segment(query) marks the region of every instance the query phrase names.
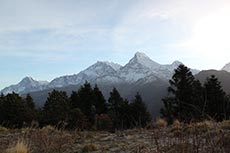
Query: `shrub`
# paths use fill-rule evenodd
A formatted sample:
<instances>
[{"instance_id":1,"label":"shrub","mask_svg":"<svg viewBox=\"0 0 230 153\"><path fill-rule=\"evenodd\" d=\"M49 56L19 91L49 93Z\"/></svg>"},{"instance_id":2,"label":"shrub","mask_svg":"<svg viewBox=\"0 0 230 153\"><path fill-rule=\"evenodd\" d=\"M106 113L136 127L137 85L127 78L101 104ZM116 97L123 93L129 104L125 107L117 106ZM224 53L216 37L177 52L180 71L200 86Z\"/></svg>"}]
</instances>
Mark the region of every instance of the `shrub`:
<instances>
[{"instance_id":1,"label":"shrub","mask_svg":"<svg viewBox=\"0 0 230 153\"><path fill-rule=\"evenodd\" d=\"M160 128L161 127L165 128L165 126L166 128L168 124L167 121L161 118L157 119L157 121L155 123L156 127Z\"/></svg>"},{"instance_id":2,"label":"shrub","mask_svg":"<svg viewBox=\"0 0 230 153\"><path fill-rule=\"evenodd\" d=\"M182 126L180 122L178 121L180 120L174 120L173 123L171 130L171 132L172 132L174 136L181 136L182 134Z\"/></svg>"},{"instance_id":3,"label":"shrub","mask_svg":"<svg viewBox=\"0 0 230 153\"><path fill-rule=\"evenodd\" d=\"M181 124L179 120L175 119L177 120L174 120L173 124L173 128L178 128L176 129L181 128Z\"/></svg>"}]
</instances>

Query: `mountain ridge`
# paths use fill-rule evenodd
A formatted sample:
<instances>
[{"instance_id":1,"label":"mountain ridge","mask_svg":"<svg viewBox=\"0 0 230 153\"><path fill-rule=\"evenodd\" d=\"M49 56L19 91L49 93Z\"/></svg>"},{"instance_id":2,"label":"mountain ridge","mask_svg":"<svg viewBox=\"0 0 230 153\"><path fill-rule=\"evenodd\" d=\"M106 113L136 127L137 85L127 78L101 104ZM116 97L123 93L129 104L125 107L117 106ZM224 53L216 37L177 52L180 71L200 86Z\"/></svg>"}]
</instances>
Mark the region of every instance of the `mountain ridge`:
<instances>
[{"instance_id":1,"label":"mountain ridge","mask_svg":"<svg viewBox=\"0 0 230 153\"><path fill-rule=\"evenodd\" d=\"M116 84L128 83L133 84L143 82L150 82L159 79L166 81L173 75L174 69L178 67L183 62L177 61L172 62L174 63L168 64L160 64L154 61L148 57L145 53L141 52L136 52L133 58L130 59L128 63L123 66L119 64L111 62L105 61L98 61L84 70L81 71L77 74L69 75L65 75L55 78L51 81L46 83L34 80L32 77L26 77L27 81L27 84L20 81L18 84L9 86L0 91L4 94L6 94L11 92L15 92L21 94L52 88L59 88L71 85L83 84L86 80L93 83L97 83L101 84L105 83ZM199 71L191 69L195 74Z\"/></svg>"}]
</instances>

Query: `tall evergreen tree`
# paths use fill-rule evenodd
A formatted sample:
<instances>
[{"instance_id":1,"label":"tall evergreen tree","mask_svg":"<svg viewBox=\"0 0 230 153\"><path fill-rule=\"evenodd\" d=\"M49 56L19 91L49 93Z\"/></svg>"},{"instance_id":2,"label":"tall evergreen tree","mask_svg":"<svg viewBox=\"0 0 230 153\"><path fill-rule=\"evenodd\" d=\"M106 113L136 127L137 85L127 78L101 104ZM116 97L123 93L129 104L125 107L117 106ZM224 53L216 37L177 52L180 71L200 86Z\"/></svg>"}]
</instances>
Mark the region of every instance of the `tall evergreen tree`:
<instances>
[{"instance_id":1,"label":"tall evergreen tree","mask_svg":"<svg viewBox=\"0 0 230 153\"><path fill-rule=\"evenodd\" d=\"M147 110L147 108L145 104L142 99L141 95L138 92L135 96L135 97L134 101L130 104L132 112L131 114L133 117L134 121L136 125L137 126L141 127L145 127L150 120L151 119L150 114Z\"/></svg>"},{"instance_id":2,"label":"tall evergreen tree","mask_svg":"<svg viewBox=\"0 0 230 153\"><path fill-rule=\"evenodd\" d=\"M173 75L171 80L169 80L170 85L168 89L168 93L169 93L168 97L167 97L163 99L164 105L165 106L161 111L162 115L168 119L170 121L172 121L174 117L175 118L185 122L190 122L190 120L195 118L196 116L200 116L196 114L201 114L201 109L198 104L198 103L202 103L202 88L200 83L196 80L195 79L190 70L190 69L183 65L179 65L179 66L175 71L174 75Z\"/></svg>"},{"instance_id":3,"label":"tall evergreen tree","mask_svg":"<svg viewBox=\"0 0 230 153\"><path fill-rule=\"evenodd\" d=\"M205 103L205 112L213 118L219 121L223 120L225 116L225 106L226 108L225 99L225 95L226 95L222 88L221 84L218 80L213 74L211 77L208 77L204 85L205 89L205 98L206 96Z\"/></svg>"},{"instance_id":4,"label":"tall evergreen tree","mask_svg":"<svg viewBox=\"0 0 230 153\"><path fill-rule=\"evenodd\" d=\"M55 125L60 121L66 121L68 116L69 106L69 100L67 95L66 92L62 91L53 90L49 95L45 103L43 108L44 114L44 120L46 124L50 124Z\"/></svg>"},{"instance_id":5,"label":"tall evergreen tree","mask_svg":"<svg viewBox=\"0 0 230 153\"><path fill-rule=\"evenodd\" d=\"M33 99L30 94L27 94L25 100L26 104L30 109L34 110L35 108L35 104L33 100Z\"/></svg>"},{"instance_id":6,"label":"tall evergreen tree","mask_svg":"<svg viewBox=\"0 0 230 153\"><path fill-rule=\"evenodd\" d=\"M1 105L0 109L1 123L5 125L5 126L14 127L22 127L22 126L24 122L29 123L30 123L32 119L28 110L28 108L23 100L18 94L14 93L10 94L8 94L4 97L1 96Z\"/></svg>"},{"instance_id":7,"label":"tall evergreen tree","mask_svg":"<svg viewBox=\"0 0 230 153\"><path fill-rule=\"evenodd\" d=\"M107 112L106 100L105 99L102 93L96 84L93 90L94 97L93 101L93 105L94 105L96 110L96 114L102 114Z\"/></svg>"},{"instance_id":8,"label":"tall evergreen tree","mask_svg":"<svg viewBox=\"0 0 230 153\"><path fill-rule=\"evenodd\" d=\"M79 96L78 92L74 91L72 91L72 93L70 97L70 109L68 115L68 125L67 127L71 129L80 128L78 129L82 129L85 127L83 126L86 122L87 124L87 119L85 115L82 112L80 108L81 105L82 107L82 104L80 100L80 96Z\"/></svg>"},{"instance_id":9,"label":"tall evergreen tree","mask_svg":"<svg viewBox=\"0 0 230 153\"><path fill-rule=\"evenodd\" d=\"M167 122L171 124L172 124L174 119L176 118L177 114L176 109L177 111L177 107L175 103L175 98L173 97L166 97L162 99L164 106L165 107L161 109L160 112L162 116L162 117L166 118Z\"/></svg>"},{"instance_id":10,"label":"tall evergreen tree","mask_svg":"<svg viewBox=\"0 0 230 153\"><path fill-rule=\"evenodd\" d=\"M92 113L93 105L93 90L91 86L91 84L86 81L83 86L81 86L78 92L79 98L79 107L84 114L88 117L90 117Z\"/></svg>"},{"instance_id":11,"label":"tall evergreen tree","mask_svg":"<svg viewBox=\"0 0 230 153\"><path fill-rule=\"evenodd\" d=\"M130 106L130 104L128 100L126 98L123 103L122 101L122 103L120 107L119 113L120 125L121 129L126 129L135 127L135 125L133 121L134 118L133 115L134 114Z\"/></svg>"},{"instance_id":12,"label":"tall evergreen tree","mask_svg":"<svg viewBox=\"0 0 230 153\"><path fill-rule=\"evenodd\" d=\"M80 102L80 98L78 92L74 91L72 91L72 93L70 97L70 107L73 108L80 108L81 104Z\"/></svg>"},{"instance_id":13,"label":"tall evergreen tree","mask_svg":"<svg viewBox=\"0 0 230 153\"><path fill-rule=\"evenodd\" d=\"M114 127L117 128L121 128L121 108L124 102L123 98L121 97L119 92L118 92L116 88L113 88L112 92L110 92L110 96L108 100L109 104L109 109L110 115L112 119Z\"/></svg>"},{"instance_id":14,"label":"tall evergreen tree","mask_svg":"<svg viewBox=\"0 0 230 153\"><path fill-rule=\"evenodd\" d=\"M25 98L23 99L27 109L27 118L30 118L27 120L37 120L40 119L36 117L38 117L38 112L35 107L35 104L32 97L29 95L31 94L27 94Z\"/></svg>"}]
</instances>

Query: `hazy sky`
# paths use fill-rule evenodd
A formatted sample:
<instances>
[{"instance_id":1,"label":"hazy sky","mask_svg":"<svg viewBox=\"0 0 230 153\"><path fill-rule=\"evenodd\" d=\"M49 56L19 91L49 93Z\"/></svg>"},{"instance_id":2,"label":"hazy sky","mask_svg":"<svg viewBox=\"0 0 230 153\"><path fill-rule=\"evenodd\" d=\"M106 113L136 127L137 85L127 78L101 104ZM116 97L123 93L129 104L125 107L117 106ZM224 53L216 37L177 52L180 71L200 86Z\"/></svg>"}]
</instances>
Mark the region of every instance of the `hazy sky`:
<instances>
[{"instance_id":1,"label":"hazy sky","mask_svg":"<svg viewBox=\"0 0 230 153\"><path fill-rule=\"evenodd\" d=\"M6 86L18 83L24 76L31 76L38 80L51 80L58 76L77 73L89 66L97 61L111 61L124 65L138 51L144 52L153 60L161 64L166 64L171 63L175 60L181 61L186 65L193 68L202 69L220 69L230 61L230 0L0 0L0 85L0 89Z\"/></svg>"}]
</instances>

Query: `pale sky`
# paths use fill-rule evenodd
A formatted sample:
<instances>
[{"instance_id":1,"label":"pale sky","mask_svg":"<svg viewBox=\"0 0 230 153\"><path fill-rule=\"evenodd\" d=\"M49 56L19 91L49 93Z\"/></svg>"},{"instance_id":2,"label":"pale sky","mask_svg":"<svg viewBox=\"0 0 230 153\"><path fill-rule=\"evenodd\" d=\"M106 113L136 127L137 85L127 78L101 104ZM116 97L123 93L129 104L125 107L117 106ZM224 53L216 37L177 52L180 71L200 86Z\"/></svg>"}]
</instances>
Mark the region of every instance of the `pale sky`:
<instances>
[{"instance_id":1,"label":"pale sky","mask_svg":"<svg viewBox=\"0 0 230 153\"><path fill-rule=\"evenodd\" d=\"M93 64L97 61L110 61L124 65L138 51L144 52L153 60L161 64L167 64L171 63L175 60L179 60L189 67L201 70L206 69L221 69L226 63L230 62L230 0L0 0L0 89L9 85L17 83L26 76L30 76L37 80L51 80L58 76L75 74Z\"/></svg>"}]
</instances>

